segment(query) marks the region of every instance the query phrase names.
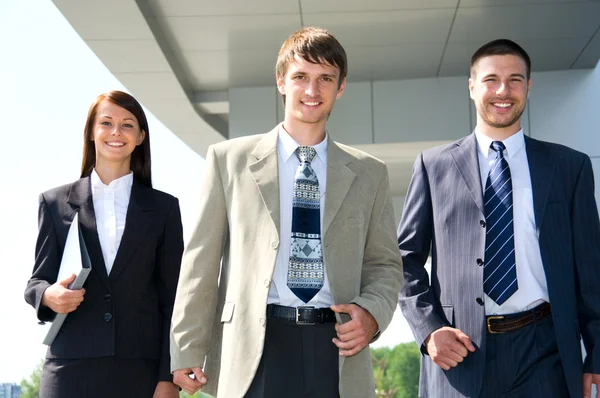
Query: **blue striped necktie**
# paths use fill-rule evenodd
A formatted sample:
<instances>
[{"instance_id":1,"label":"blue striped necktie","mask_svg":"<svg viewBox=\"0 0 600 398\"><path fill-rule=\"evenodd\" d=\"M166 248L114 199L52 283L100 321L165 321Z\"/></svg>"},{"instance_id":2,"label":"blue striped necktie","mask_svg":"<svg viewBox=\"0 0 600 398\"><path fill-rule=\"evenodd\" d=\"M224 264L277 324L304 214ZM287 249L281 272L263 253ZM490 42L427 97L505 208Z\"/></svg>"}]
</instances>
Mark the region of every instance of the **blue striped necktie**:
<instances>
[{"instance_id":1,"label":"blue striped necktie","mask_svg":"<svg viewBox=\"0 0 600 398\"><path fill-rule=\"evenodd\" d=\"M295 177L293 192L293 201L290 256L287 279L287 285L298 298L307 304L319 291L323 285L324 273L321 239L319 183L316 174L311 166L311 162L316 154L315 148L307 146L299 146L295 153L300 162Z\"/></svg>"},{"instance_id":2,"label":"blue striped necktie","mask_svg":"<svg viewBox=\"0 0 600 398\"><path fill-rule=\"evenodd\" d=\"M512 186L510 168L503 154L505 147L501 141L493 141L491 147L496 153L496 158L490 169L486 182L484 196L484 207L486 222L484 281L484 291L498 306L502 304L518 290L515 255L514 234Z\"/></svg>"}]
</instances>

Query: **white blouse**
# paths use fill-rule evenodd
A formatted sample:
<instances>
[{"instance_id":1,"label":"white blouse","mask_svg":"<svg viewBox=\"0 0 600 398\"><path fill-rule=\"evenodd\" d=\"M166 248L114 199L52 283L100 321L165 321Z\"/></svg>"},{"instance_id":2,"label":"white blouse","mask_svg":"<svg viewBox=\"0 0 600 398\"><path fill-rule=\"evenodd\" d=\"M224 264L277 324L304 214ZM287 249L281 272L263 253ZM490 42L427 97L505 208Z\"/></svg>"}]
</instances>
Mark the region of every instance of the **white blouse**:
<instances>
[{"instance_id":1,"label":"white blouse","mask_svg":"<svg viewBox=\"0 0 600 398\"><path fill-rule=\"evenodd\" d=\"M113 181L106 185L102 182L94 169L91 174L92 197L98 235L106 268L108 274L110 274L123 234L133 181L133 172Z\"/></svg>"}]
</instances>

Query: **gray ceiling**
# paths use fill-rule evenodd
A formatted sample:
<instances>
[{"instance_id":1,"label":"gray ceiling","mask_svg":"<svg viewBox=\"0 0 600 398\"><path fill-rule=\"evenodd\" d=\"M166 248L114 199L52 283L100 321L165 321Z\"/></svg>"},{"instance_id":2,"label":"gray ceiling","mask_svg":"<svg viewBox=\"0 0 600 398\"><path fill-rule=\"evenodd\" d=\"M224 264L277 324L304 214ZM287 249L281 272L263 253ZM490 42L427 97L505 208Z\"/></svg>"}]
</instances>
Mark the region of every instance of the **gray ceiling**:
<instances>
[{"instance_id":1,"label":"gray ceiling","mask_svg":"<svg viewBox=\"0 0 600 398\"><path fill-rule=\"evenodd\" d=\"M205 0L54 0L55 4L90 47L121 82L168 127L202 156L209 145L227 137L228 89L234 87L274 85L273 69L279 47L288 35L303 26L314 25L325 27L335 34L347 50L349 59L349 81L384 80L467 75L469 57L481 44L499 37L510 38L522 44L531 55L535 71L593 68L600 57L600 0L581 1L569 0Z\"/></svg>"},{"instance_id":2,"label":"gray ceiling","mask_svg":"<svg viewBox=\"0 0 600 398\"><path fill-rule=\"evenodd\" d=\"M600 53L600 1L514 0L289 0L221 0L138 0L147 18L155 18L159 32L174 55L173 62L180 66L192 91L223 90L232 87L268 85L273 83L273 68L277 52L283 40L294 31L306 25L324 26L335 34L347 50L349 59L349 81L383 80L465 75L469 56L484 42L504 36L517 41L530 51L536 71L594 67Z\"/></svg>"}]
</instances>

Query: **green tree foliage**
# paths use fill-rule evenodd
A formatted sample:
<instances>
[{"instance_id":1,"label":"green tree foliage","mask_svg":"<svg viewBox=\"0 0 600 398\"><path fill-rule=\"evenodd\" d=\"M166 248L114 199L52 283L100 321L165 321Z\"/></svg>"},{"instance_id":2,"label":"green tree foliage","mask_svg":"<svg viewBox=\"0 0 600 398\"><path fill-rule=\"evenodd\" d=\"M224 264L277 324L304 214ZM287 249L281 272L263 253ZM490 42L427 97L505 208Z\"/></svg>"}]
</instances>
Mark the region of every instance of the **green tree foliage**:
<instances>
[{"instance_id":1,"label":"green tree foliage","mask_svg":"<svg viewBox=\"0 0 600 398\"><path fill-rule=\"evenodd\" d=\"M38 365L27 379L23 379L20 384L21 388L21 398L39 398L39 393L41 377L42 373L43 361L42 359Z\"/></svg>"},{"instance_id":2,"label":"green tree foliage","mask_svg":"<svg viewBox=\"0 0 600 398\"><path fill-rule=\"evenodd\" d=\"M418 347L413 343L404 343L391 348L384 347L371 350L374 370L374 375L378 398L414 398L418 397L418 390L420 355Z\"/></svg>"}]
</instances>

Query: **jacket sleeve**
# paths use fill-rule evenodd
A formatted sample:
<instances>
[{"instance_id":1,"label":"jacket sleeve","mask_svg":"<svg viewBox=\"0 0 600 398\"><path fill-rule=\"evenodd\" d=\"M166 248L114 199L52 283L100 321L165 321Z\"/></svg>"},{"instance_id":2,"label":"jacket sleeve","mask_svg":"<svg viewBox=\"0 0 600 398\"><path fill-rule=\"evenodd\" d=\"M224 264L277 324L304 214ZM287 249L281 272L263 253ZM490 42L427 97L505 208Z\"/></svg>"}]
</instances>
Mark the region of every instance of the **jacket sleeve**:
<instances>
[{"instance_id":1,"label":"jacket sleeve","mask_svg":"<svg viewBox=\"0 0 600 398\"><path fill-rule=\"evenodd\" d=\"M170 372L170 330L173 308L179 275L183 250L183 235L179 201L175 198L167 216L162 242L157 249L157 260L158 284L162 322L162 348L158 376L158 381L172 381L172 376Z\"/></svg>"},{"instance_id":2,"label":"jacket sleeve","mask_svg":"<svg viewBox=\"0 0 600 398\"><path fill-rule=\"evenodd\" d=\"M50 321L54 320L56 313L46 306L42 305L42 300L45 290L56 281L59 270L62 253L59 242L55 225L53 221L49 207L46 202L46 199L42 193L39 198L38 225L38 234L35 251L35 259L32 277L28 280L24 295L26 302L36 309L37 316L40 321Z\"/></svg>"},{"instance_id":3,"label":"jacket sleeve","mask_svg":"<svg viewBox=\"0 0 600 398\"><path fill-rule=\"evenodd\" d=\"M395 219L391 200L389 180L386 166L382 164L381 176L370 219L364 251L360 295L351 301L364 308L374 317L378 324L380 333L384 331L391 321L397 305L398 293L403 282L402 273L402 261L396 243L394 230L395 226Z\"/></svg>"},{"instance_id":4,"label":"jacket sleeve","mask_svg":"<svg viewBox=\"0 0 600 398\"><path fill-rule=\"evenodd\" d=\"M205 177L202 190L204 194L200 201L199 217L183 257L173 314L171 341L171 370L198 367L202 367L209 350L216 310L220 267L223 251L228 238L228 222L224 190L218 163L214 148L210 146L207 153Z\"/></svg>"},{"instance_id":5,"label":"jacket sleeve","mask_svg":"<svg viewBox=\"0 0 600 398\"><path fill-rule=\"evenodd\" d=\"M578 311L581 334L587 354L584 364L584 372L600 374L600 291L598 287L600 283L600 224L596 202L594 196L594 180L591 162L589 157L585 155L574 190L571 212L572 234L574 253L574 258L578 287L577 291L578 297Z\"/></svg>"},{"instance_id":6,"label":"jacket sleeve","mask_svg":"<svg viewBox=\"0 0 600 398\"><path fill-rule=\"evenodd\" d=\"M403 258L405 284L400 292L399 305L413 332L417 344L425 354L426 352L423 345L426 338L435 330L448 325L438 314L436 310L436 301L429 280L429 275L425 267L431 249L434 227L431 194L427 172L423 160L423 154L420 154L414 164L412 178L407 192L401 221L398 227L398 244Z\"/></svg>"}]
</instances>

